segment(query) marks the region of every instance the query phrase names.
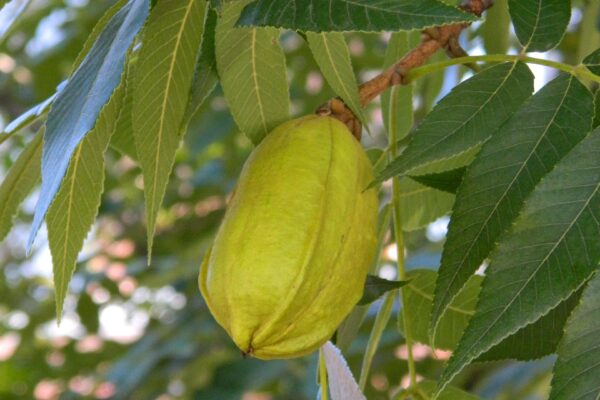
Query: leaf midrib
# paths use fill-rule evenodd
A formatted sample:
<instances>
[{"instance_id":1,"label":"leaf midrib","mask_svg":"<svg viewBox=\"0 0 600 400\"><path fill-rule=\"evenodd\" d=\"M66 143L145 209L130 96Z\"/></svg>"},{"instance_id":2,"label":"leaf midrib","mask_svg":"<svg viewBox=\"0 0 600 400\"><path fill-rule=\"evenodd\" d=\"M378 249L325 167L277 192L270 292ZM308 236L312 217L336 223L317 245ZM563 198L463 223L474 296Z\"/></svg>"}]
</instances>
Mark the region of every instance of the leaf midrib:
<instances>
[{"instance_id":1,"label":"leaf midrib","mask_svg":"<svg viewBox=\"0 0 600 400\"><path fill-rule=\"evenodd\" d=\"M260 86L258 81L258 77L256 63L256 28L252 28L251 43L251 56L252 76L255 88L256 95L263 128L264 134L268 133L266 118L263 107L262 99L260 91Z\"/></svg>"},{"instance_id":2,"label":"leaf midrib","mask_svg":"<svg viewBox=\"0 0 600 400\"><path fill-rule=\"evenodd\" d=\"M157 190L158 178L157 180L160 157L160 150L165 132L164 126L167 106L172 79L176 59L180 49L180 45L183 35L184 29L187 25L188 19L196 0L190 0L187 7L180 27L175 39L174 52L173 50L166 81L165 94L162 101L158 136L157 141L154 172L152 186L152 195L149 200L152 202L151 212L152 224L152 231L154 231L155 225L154 217L156 208L156 202L154 201ZM154 232L148 234L152 236Z\"/></svg>"}]
</instances>

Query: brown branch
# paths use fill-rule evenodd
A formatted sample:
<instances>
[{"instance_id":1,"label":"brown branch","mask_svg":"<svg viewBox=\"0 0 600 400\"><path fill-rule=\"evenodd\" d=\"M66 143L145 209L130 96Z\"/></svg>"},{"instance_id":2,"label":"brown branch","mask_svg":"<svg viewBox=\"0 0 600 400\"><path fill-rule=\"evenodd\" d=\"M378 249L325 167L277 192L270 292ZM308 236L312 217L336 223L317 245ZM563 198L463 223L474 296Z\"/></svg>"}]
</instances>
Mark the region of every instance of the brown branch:
<instances>
[{"instance_id":1,"label":"brown branch","mask_svg":"<svg viewBox=\"0 0 600 400\"><path fill-rule=\"evenodd\" d=\"M458 45L458 38L461 33L470 24L466 23L458 23L425 29L422 33L421 43L393 65L372 79L360 85L359 90L361 105L364 107L385 90L395 85L406 84L407 73L412 69L422 65L435 53L443 48L450 57L460 57L467 53ZM362 128L361 123L340 98L336 97L331 99L316 110L318 115L329 115L345 123L356 138L360 140ZM480 17L484 11L492 6L494 0L464 0L460 8Z\"/></svg>"}]
</instances>

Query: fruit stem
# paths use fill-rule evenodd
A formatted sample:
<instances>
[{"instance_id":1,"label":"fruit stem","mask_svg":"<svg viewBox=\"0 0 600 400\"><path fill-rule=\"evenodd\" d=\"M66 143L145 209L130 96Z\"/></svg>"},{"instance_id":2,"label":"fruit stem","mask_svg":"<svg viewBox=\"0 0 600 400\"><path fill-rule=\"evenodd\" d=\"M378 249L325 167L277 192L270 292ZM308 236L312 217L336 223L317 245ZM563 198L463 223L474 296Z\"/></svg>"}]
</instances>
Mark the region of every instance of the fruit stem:
<instances>
[{"instance_id":1,"label":"fruit stem","mask_svg":"<svg viewBox=\"0 0 600 400\"><path fill-rule=\"evenodd\" d=\"M400 205L400 191L398 178L394 176L392 184L393 220L394 232L396 243L398 257L397 266L399 280L403 281L407 280L406 276L404 246L404 240L402 228L402 219ZM411 328L405 312L402 315L405 339L407 348L407 361L411 387L416 385L416 373L412 347L413 343ZM400 295L403 305L407 303L407 294L408 286L405 286L400 289Z\"/></svg>"},{"instance_id":2,"label":"fruit stem","mask_svg":"<svg viewBox=\"0 0 600 400\"><path fill-rule=\"evenodd\" d=\"M397 263L398 279L402 281L406 281L405 255L404 248L404 239L402 227L402 219L400 190L398 177L394 177L392 181L392 209L394 234L397 251ZM410 381L410 387L416 386L416 372L412 346L413 344L411 329L408 319L406 317L406 313L402 313L402 318L403 328L407 349L407 358ZM389 118L388 134L389 138L389 149L388 154L390 161L396 159L398 155L398 144L396 118ZM407 303L408 287L405 286L399 289L400 297L403 307ZM412 113L412 104L408 111Z\"/></svg>"},{"instance_id":3,"label":"fruit stem","mask_svg":"<svg viewBox=\"0 0 600 400\"><path fill-rule=\"evenodd\" d=\"M323 348L319 349L319 381L321 392L320 400L328 400L328 381L326 365Z\"/></svg>"}]
</instances>

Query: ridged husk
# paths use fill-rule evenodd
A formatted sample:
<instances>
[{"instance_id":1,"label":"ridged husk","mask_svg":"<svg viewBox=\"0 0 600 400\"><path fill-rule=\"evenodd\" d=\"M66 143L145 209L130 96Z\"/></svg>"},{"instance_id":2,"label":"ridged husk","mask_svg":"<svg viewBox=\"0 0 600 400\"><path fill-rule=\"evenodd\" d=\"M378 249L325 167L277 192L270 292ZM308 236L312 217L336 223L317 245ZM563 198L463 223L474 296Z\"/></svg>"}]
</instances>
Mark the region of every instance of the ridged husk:
<instances>
[{"instance_id":1,"label":"ridged husk","mask_svg":"<svg viewBox=\"0 0 600 400\"><path fill-rule=\"evenodd\" d=\"M360 144L342 123L330 117L312 115L284 123L271 132L248 158L211 250L207 254L200 269L199 286L212 314L243 352L262 359L285 358L302 356L315 350L331 337L337 327L361 297L368 268L375 252L378 199L375 189L365 190L373 178L372 166Z\"/></svg>"}]
</instances>

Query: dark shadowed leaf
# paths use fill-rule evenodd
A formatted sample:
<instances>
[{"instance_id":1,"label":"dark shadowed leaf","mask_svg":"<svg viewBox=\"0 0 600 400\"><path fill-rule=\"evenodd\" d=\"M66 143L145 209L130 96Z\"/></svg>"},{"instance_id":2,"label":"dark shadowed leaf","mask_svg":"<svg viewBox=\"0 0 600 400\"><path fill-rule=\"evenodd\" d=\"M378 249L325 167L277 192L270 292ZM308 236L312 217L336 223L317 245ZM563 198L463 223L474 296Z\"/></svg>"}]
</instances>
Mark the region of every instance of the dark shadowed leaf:
<instances>
[{"instance_id":1,"label":"dark shadowed leaf","mask_svg":"<svg viewBox=\"0 0 600 400\"><path fill-rule=\"evenodd\" d=\"M476 312L472 319L440 380L440 387L444 386L469 363L513 333L549 312L584 284L597 267L600 260L600 156L600 130L596 130L579 143L544 179L529 198L523 211L492 257L484 282Z\"/></svg>"},{"instance_id":2,"label":"dark shadowed leaf","mask_svg":"<svg viewBox=\"0 0 600 400\"><path fill-rule=\"evenodd\" d=\"M582 63L593 73L597 75L600 75L600 48L593 52L584 59Z\"/></svg>"},{"instance_id":3,"label":"dark shadowed leaf","mask_svg":"<svg viewBox=\"0 0 600 400\"><path fill-rule=\"evenodd\" d=\"M571 15L571 0L509 0L509 9L511 18L518 38L521 44L529 51L546 51L551 49L558 45L566 31Z\"/></svg>"},{"instance_id":4,"label":"dark shadowed leaf","mask_svg":"<svg viewBox=\"0 0 600 400\"><path fill-rule=\"evenodd\" d=\"M393 176L404 174L418 167L456 156L485 141L512 115L531 94L533 90L533 76L527 66L521 63L506 63L489 68L457 86L445 98L440 101L415 132L412 140L405 151L379 174L376 181L381 182Z\"/></svg>"},{"instance_id":5,"label":"dark shadowed leaf","mask_svg":"<svg viewBox=\"0 0 600 400\"><path fill-rule=\"evenodd\" d=\"M436 288L432 322L433 329L450 301L486 258L504 231L511 226L528 194L532 192L536 184L590 131L593 112L593 98L587 89L575 77L563 75L548 84L533 97L484 145L477 158L468 169L458 191L445 245Z\"/></svg>"},{"instance_id":6,"label":"dark shadowed leaf","mask_svg":"<svg viewBox=\"0 0 600 400\"><path fill-rule=\"evenodd\" d=\"M368 0L332 0L326 3L319 0L259 0L252 3L245 8L239 20L238 25L273 26L296 30L317 32L326 31L394 31L420 29L429 26L460 22L475 21L475 17L436 0L403 1L391 0L386 0L375 2Z\"/></svg>"},{"instance_id":7,"label":"dark shadowed leaf","mask_svg":"<svg viewBox=\"0 0 600 400\"><path fill-rule=\"evenodd\" d=\"M582 290L578 290L571 295L568 299L562 302L556 307L533 323L529 324L510 336L506 338L479 357L476 361L487 361L511 359L526 361L537 359L556 352L557 347L563 335L567 319L575 307L579 302L581 296Z\"/></svg>"},{"instance_id":8,"label":"dark shadowed leaf","mask_svg":"<svg viewBox=\"0 0 600 400\"><path fill-rule=\"evenodd\" d=\"M466 167L459 168L443 172L416 176L411 176L412 179L426 186L446 192L455 194L463 178L466 171Z\"/></svg>"},{"instance_id":9,"label":"dark shadowed leaf","mask_svg":"<svg viewBox=\"0 0 600 400\"><path fill-rule=\"evenodd\" d=\"M384 294L389 291L400 288L408 283L408 281L393 281L384 279L374 275L368 274L366 280L363 295L357 305L365 305L377 300Z\"/></svg>"},{"instance_id":10,"label":"dark shadowed leaf","mask_svg":"<svg viewBox=\"0 0 600 400\"><path fill-rule=\"evenodd\" d=\"M216 66L215 49L215 33L217 18L217 13L211 9L208 13L205 25L199 59L197 63L194 79L192 85L192 91L190 101L186 115L189 121L200 108L208 96L212 93L218 82L218 78Z\"/></svg>"},{"instance_id":11,"label":"dark shadowed leaf","mask_svg":"<svg viewBox=\"0 0 600 400\"><path fill-rule=\"evenodd\" d=\"M598 377L600 376L600 332L600 274L596 274L585 290L580 303L568 320L564 336L558 348L558 359L554 368L550 400L593 399L597 399L600 395L600 389Z\"/></svg>"}]
</instances>

